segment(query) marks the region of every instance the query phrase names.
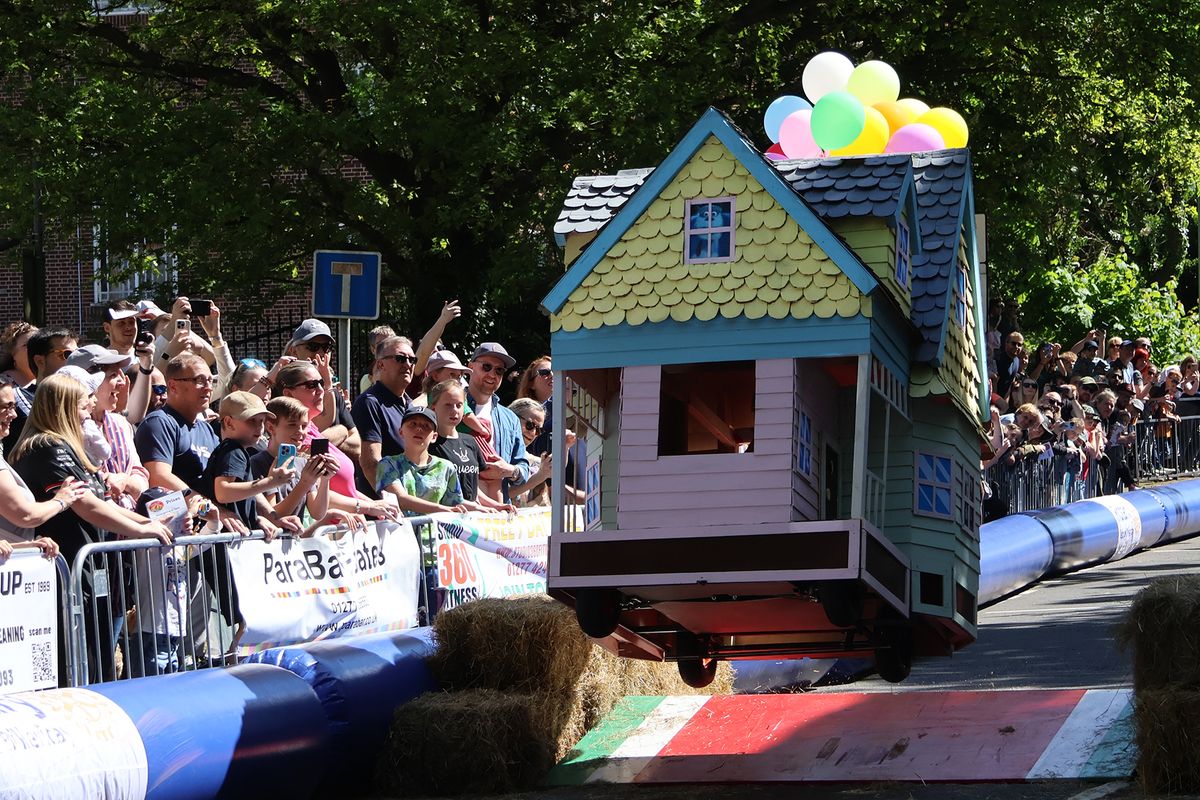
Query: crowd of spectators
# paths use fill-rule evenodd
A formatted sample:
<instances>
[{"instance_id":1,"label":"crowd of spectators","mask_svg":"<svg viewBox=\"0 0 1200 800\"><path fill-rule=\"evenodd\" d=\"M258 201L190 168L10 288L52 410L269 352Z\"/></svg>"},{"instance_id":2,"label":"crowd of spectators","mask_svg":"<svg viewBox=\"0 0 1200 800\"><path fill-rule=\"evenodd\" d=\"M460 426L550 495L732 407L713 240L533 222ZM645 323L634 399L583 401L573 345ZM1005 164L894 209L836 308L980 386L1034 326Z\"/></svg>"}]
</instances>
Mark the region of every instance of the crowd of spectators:
<instances>
[{"instance_id":1,"label":"crowd of spectators","mask_svg":"<svg viewBox=\"0 0 1200 800\"><path fill-rule=\"evenodd\" d=\"M178 297L167 312L149 300L112 302L103 313L104 342L86 343L71 329L12 323L0 337L0 561L17 548L36 547L50 558L61 553L70 565L84 545L112 538L148 538L169 546L180 533L194 531L307 535L327 523L360 530L368 521L444 511L514 512L518 506L548 504L551 360L543 356L516 374L516 362L500 343L484 342L464 362L440 342L444 330L462 312L450 301L418 344L383 325L370 331L371 366L353 399L336 378L331 362L336 344L330 327L316 318L299 321L283 353L233 353L221 332L221 310L211 302ZM151 673L172 671L178 667L176 626L134 623L142 646L129 655ZM88 631L89 673L110 679L114 668L93 654L112 650L118 622L110 630ZM150 519L145 501L177 491L187 500L187 519ZM209 583L229 582L223 548L214 550L204 569ZM235 590L216 600L228 627L242 630ZM84 604L108 603L90 570L83 577ZM507 379L519 376L518 396L510 409L498 396ZM174 571L157 575L168 597L178 593ZM109 608L113 620L124 619L123 611Z\"/></svg>"},{"instance_id":2,"label":"crowd of spectators","mask_svg":"<svg viewBox=\"0 0 1200 800\"><path fill-rule=\"evenodd\" d=\"M991 415L991 457L984 462L984 516L991 519L1013 510L1016 491L1055 489L1053 497L1064 502L1089 495L1108 494L1137 486L1133 461L1139 447L1148 443L1156 458L1166 458L1180 446L1178 404L1200 392L1200 363L1190 354L1176 364L1156 365L1150 337L1109 336L1109 324L1099 319L1069 347L1054 341L1028 342L1020 329L1019 305L995 299L989 307L986 334ZM1053 485L1030 487L1030 481Z\"/></svg>"}]
</instances>

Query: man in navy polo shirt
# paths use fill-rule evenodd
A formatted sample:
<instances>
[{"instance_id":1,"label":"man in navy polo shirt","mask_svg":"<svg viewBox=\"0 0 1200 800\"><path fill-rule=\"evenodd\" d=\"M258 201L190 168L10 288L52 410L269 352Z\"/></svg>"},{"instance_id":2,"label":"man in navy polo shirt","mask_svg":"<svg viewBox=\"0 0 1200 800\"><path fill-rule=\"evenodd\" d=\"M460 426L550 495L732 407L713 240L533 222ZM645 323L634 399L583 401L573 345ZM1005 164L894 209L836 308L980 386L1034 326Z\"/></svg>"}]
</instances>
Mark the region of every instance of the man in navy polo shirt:
<instances>
[{"instance_id":1,"label":"man in navy polo shirt","mask_svg":"<svg viewBox=\"0 0 1200 800\"><path fill-rule=\"evenodd\" d=\"M199 496L202 475L212 454L220 443L220 439L204 416L213 392L214 380L208 366L201 357L185 352L170 360L166 365L167 399L163 407L147 415L135 433L135 446L144 466L149 473L149 485L172 491L183 491L198 499L190 502L195 512ZM223 510L219 512L224 527L245 534L249 528L234 514Z\"/></svg>"},{"instance_id":2,"label":"man in navy polo shirt","mask_svg":"<svg viewBox=\"0 0 1200 800\"><path fill-rule=\"evenodd\" d=\"M410 401L405 392L412 378L416 359L411 341L405 337L391 336L378 343L374 349L376 382L355 399L352 408L353 420L360 434L362 444L359 462L361 473L355 476L359 490L373 497L379 497L374 488L378 466L383 457L401 454L403 450L400 428L404 414L410 406Z\"/></svg>"}]
</instances>

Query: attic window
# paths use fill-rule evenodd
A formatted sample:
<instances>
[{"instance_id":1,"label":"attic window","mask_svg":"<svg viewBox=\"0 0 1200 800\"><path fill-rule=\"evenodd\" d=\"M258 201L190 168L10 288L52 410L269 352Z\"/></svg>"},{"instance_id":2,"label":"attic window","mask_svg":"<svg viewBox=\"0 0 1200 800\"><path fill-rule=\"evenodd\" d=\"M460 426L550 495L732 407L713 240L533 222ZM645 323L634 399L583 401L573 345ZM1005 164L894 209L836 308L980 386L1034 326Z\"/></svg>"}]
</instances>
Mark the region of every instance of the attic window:
<instances>
[{"instance_id":1,"label":"attic window","mask_svg":"<svg viewBox=\"0 0 1200 800\"><path fill-rule=\"evenodd\" d=\"M967 326L967 288L966 271L960 268L957 273L955 292L955 319L957 324L961 329L966 330Z\"/></svg>"},{"instance_id":2,"label":"attic window","mask_svg":"<svg viewBox=\"0 0 1200 800\"><path fill-rule=\"evenodd\" d=\"M908 288L910 276L910 258L911 258L909 229L906 221L902 218L897 221L895 263L895 272L896 280L901 288Z\"/></svg>"},{"instance_id":3,"label":"attic window","mask_svg":"<svg viewBox=\"0 0 1200 800\"><path fill-rule=\"evenodd\" d=\"M666 365L662 366L659 412L658 455L663 456L749 452L753 450L754 427L755 361L680 365Z\"/></svg>"},{"instance_id":4,"label":"attic window","mask_svg":"<svg viewBox=\"0 0 1200 800\"><path fill-rule=\"evenodd\" d=\"M687 201L685 212L685 263L694 264L732 261L734 250L734 217L736 202L734 197L698 198Z\"/></svg>"}]
</instances>

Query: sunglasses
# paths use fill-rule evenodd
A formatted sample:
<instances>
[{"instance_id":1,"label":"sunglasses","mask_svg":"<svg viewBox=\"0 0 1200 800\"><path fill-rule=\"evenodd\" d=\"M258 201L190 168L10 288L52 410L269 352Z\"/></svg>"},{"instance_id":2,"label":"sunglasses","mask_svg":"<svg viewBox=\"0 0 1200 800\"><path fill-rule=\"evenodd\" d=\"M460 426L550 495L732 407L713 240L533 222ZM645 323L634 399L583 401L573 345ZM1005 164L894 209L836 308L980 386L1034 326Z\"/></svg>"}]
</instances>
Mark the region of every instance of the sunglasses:
<instances>
[{"instance_id":1,"label":"sunglasses","mask_svg":"<svg viewBox=\"0 0 1200 800\"><path fill-rule=\"evenodd\" d=\"M503 365L497 365L481 362L476 362L477 367L486 374L489 374L493 372L502 374L505 368Z\"/></svg>"},{"instance_id":2,"label":"sunglasses","mask_svg":"<svg viewBox=\"0 0 1200 800\"><path fill-rule=\"evenodd\" d=\"M321 343L303 342L299 345L315 353L328 353L332 352L334 348L334 344L330 342Z\"/></svg>"},{"instance_id":3,"label":"sunglasses","mask_svg":"<svg viewBox=\"0 0 1200 800\"><path fill-rule=\"evenodd\" d=\"M549 368L540 368L536 371L536 375L542 377L549 377L553 376L553 370Z\"/></svg>"},{"instance_id":4,"label":"sunglasses","mask_svg":"<svg viewBox=\"0 0 1200 800\"><path fill-rule=\"evenodd\" d=\"M1037 389L1037 384L1032 382L1022 383L1023 388L1032 389Z\"/></svg>"},{"instance_id":5,"label":"sunglasses","mask_svg":"<svg viewBox=\"0 0 1200 800\"><path fill-rule=\"evenodd\" d=\"M324 387L323 380L321 378L298 382L288 387L290 389L296 389L303 388L311 391L315 391Z\"/></svg>"},{"instance_id":6,"label":"sunglasses","mask_svg":"<svg viewBox=\"0 0 1200 800\"><path fill-rule=\"evenodd\" d=\"M62 354L62 358L69 358L76 350L69 348L57 348L49 351L50 355L58 354Z\"/></svg>"},{"instance_id":7,"label":"sunglasses","mask_svg":"<svg viewBox=\"0 0 1200 800\"><path fill-rule=\"evenodd\" d=\"M542 431L542 427L531 421L526 420L522 422L525 430L530 432L539 433Z\"/></svg>"},{"instance_id":8,"label":"sunglasses","mask_svg":"<svg viewBox=\"0 0 1200 800\"><path fill-rule=\"evenodd\" d=\"M239 361L239 363L242 367L249 368L257 368L266 369L266 364L261 360L254 358L244 358Z\"/></svg>"},{"instance_id":9,"label":"sunglasses","mask_svg":"<svg viewBox=\"0 0 1200 800\"><path fill-rule=\"evenodd\" d=\"M167 386L164 384L157 384L152 387L153 394L157 396L161 396L166 395L167 391Z\"/></svg>"},{"instance_id":10,"label":"sunglasses","mask_svg":"<svg viewBox=\"0 0 1200 800\"><path fill-rule=\"evenodd\" d=\"M389 359L393 360L397 363L407 363L410 365L415 365L419 359L415 355L397 354L391 354L393 355L382 356L379 360L385 360Z\"/></svg>"}]
</instances>

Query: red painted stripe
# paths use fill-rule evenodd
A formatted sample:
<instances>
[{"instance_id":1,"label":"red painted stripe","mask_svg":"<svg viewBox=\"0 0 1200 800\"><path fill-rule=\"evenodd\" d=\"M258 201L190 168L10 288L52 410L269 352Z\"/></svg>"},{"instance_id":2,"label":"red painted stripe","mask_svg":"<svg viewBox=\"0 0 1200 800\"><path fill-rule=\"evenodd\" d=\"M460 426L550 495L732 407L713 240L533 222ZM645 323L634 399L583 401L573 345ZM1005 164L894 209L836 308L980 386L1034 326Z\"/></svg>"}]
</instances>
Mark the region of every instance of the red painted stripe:
<instances>
[{"instance_id":1,"label":"red painted stripe","mask_svg":"<svg viewBox=\"0 0 1200 800\"><path fill-rule=\"evenodd\" d=\"M1001 692L912 692L900 694L820 694L713 697L636 778L639 783L920 780L925 781L987 781L1025 778L1086 690L1037 690Z\"/></svg>"}]
</instances>

